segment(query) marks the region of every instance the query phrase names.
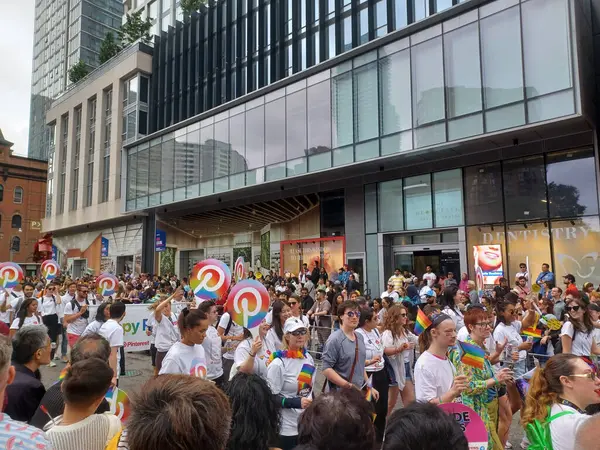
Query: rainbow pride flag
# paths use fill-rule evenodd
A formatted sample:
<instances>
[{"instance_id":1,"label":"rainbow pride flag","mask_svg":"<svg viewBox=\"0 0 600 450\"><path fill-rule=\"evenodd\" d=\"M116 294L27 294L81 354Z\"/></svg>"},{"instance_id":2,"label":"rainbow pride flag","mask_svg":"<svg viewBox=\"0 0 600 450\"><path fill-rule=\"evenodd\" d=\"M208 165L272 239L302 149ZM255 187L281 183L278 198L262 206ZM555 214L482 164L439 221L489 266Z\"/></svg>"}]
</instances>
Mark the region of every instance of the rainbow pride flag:
<instances>
[{"instance_id":1,"label":"rainbow pride flag","mask_svg":"<svg viewBox=\"0 0 600 450\"><path fill-rule=\"evenodd\" d=\"M415 325L414 333L418 336L419 335L429 327L432 323L431 321L423 311L419 308L418 311L416 320Z\"/></svg>"},{"instance_id":2,"label":"rainbow pride flag","mask_svg":"<svg viewBox=\"0 0 600 450\"><path fill-rule=\"evenodd\" d=\"M485 351L479 347L465 342L457 341L461 351L461 357L460 359L463 363L479 369L484 369Z\"/></svg>"},{"instance_id":3,"label":"rainbow pride flag","mask_svg":"<svg viewBox=\"0 0 600 450\"><path fill-rule=\"evenodd\" d=\"M313 377L315 370L315 366L308 364L304 364L297 379L298 385L298 390L300 390L312 387L312 383Z\"/></svg>"},{"instance_id":4,"label":"rainbow pride flag","mask_svg":"<svg viewBox=\"0 0 600 450\"><path fill-rule=\"evenodd\" d=\"M523 331L520 333L524 336L537 338L541 338L542 336L542 330L537 328L531 327L529 328L521 330Z\"/></svg>"},{"instance_id":5,"label":"rainbow pride flag","mask_svg":"<svg viewBox=\"0 0 600 450\"><path fill-rule=\"evenodd\" d=\"M372 389L373 385L372 374L368 379L366 383L365 399L369 402L373 401L372 400Z\"/></svg>"}]
</instances>

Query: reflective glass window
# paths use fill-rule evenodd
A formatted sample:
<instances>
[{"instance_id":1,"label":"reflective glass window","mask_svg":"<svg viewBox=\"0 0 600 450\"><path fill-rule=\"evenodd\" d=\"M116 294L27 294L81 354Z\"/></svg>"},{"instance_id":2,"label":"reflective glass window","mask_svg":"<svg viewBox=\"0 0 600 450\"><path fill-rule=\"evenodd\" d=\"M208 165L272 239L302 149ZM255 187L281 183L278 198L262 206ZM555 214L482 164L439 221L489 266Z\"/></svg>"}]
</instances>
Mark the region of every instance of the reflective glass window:
<instances>
[{"instance_id":1,"label":"reflective glass window","mask_svg":"<svg viewBox=\"0 0 600 450\"><path fill-rule=\"evenodd\" d=\"M593 150L588 148L571 150L548 154L546 172L550 216L554 218L559 217L574 217L584 215L593 215L598 213L598 198L596 186L595 163Z\"/></svg>"},{"instance_id":2,"label":"reflective glass window","mask_svg":"<svg viewBox=\"0 0 600 450\"><path fill-rule=\"evenodd\" d=\"M286 124L287 160L291 160L301 156L305 156L305 152L307 148L307 94L305 89L286 96Z\"/></svg>"},{"instance_id":3,"label":"reflective glass window","mask_svg":"<svg viewBox=\"0 0 600 450\"><path fill-rule=\"evenodd\" d=\"M404 196L405 214L406 230L432 228L432 197L431 180L430 173L413 177L405 178L403 188Z\"/></svg>"},{"instance_id":4,"label":"reflective glass window","mask_svg":"<svg viewBox=\"0 0 600 450\"><path fill-rule=\"evenodd\" d=\"M369 139L377 137L379 133L378 80L377 63L375 62L358 68L353 71L354 107L355 111L354 116L356 121L355 130L356 142L360 142Z\"/></svg>"},{"instance_id":5,"label":"reflective glass window","mask_svg":"<svg viewBox=\"0 0 600 450\"><path fill-rule=\"evenodd\" d=\"M463 225L463 202L462 179L462 173L461 169L456 169L447 171L434 173L433 176L434 200L434 223L435 227L445 227Z\"/></svg>"},{"instance_id":6,"label":"reflective glass window","mask_svg":"<svg viewBox=\"0 0 600 450\"><path fill-rule=\"evenodd\" d=\"M165 191L172 190L174 186L174 153L175 143L172 135L163 136L162 149L161 166L162 170L161 179L161 191Z\"/></svg>"},{"instance_id":7,"label":"reflective glass window","mask_svg":"<svg viewBox=\"0 0 600 450\"><path fill-rule=\"evenodd\" d=\"M229 174L229 164L232 158L231 152L232 154L231 146L229 142L229 120L227 119L215 123L214 128L215 135L214 138L215 142L214 151L214 177L217 178L223 177Z\"/></svg>"},{"instance_id":8,"label":"reflective glass window","mask_svg":"<svg viewBox=\"0 0 600 450\"><path fill-rule=\"evenodd\" d=\"M264 153L265 143L265 126L264 105L245 112L246 114L246 161L248 165L248 169L254 169L265 165Z\"/></svg>"},{"instance_id":9,"label":"reflective glass window","mask_svg":"<svg viewBox=\"0 0 600 450\"><path fill-rule=\"evenodd\" d=\"M566 0L531 0L522 4L523 45L526 91L529 98L561 90L572 86L570 57L569 12Z\"/></svg>"},{"instance_id":10,"label":"reflective glass window","mask_svg":"<svg viewBox=\"0 0 600 450\"><path fill-rule=\"evenodd\" d=\"M316 84L307 88L308 114L308 144L309 152L318 149L331 149L331 97L330 80L326 81Z\"/></svg>"},{"instance_id":11,"label":"reflective glass window","mask_svg":"<svg viewBox=\"0 0 600 450\"><path fill-rule=\"evenodd\" d=\"M200 182L208 181L213 179L214 151L214 125L210 125L200 129L200 156L199 154L200 162Z\"/></svg>"},{"instance_id":12,"label":"reflective glass window","mask_svg":"<svg viewBox=\"0 0 600 450\"><path fill-rule=\"evenodd\" d=\"M160 192L161 188L161 173L162 159L161 144L156 144L150 148L149 171L149 194L155 194Z\"/></svg>"},{"instance_id":13,"label":"reflective glass window","mask_svg":"<svg viewBox=\"0 0 600 450\"><path fill-rule=\"evenodd\" d=\"M508 258L506 266L508 275L507 278L512 286L516 283L516 276L519 271L519 267L521 263L527 264L533 283L541 271L541 266L546 263L551 264L550 243L550 231L548 227L548 222L529 222L526 224L507 224L507 231Z\"/></svg>"},{"instance_id":14,"label":"reflective glass window","mask_svg":"<svg viewBox=\"0 0 600 450\"><path fill-rule=\"evenodd\" d=\"M381 82L380 88L381 92L382 130L382 135L393 133L412 128L410 61L410 50L405 50L379 60L379 71Z\"/></svg>"},{"instance_id":15,"label":"reflective glass window","mask_svg":"<svg viewBox=\"0 0 600 450\"><path fill-rule=\"evenodd\" d=\"M442 51L442 42L441 37L430 40L417 45L411 48L413 91L413 110L415 113L413 120L415 126L420 126L445 118L444 93L444 81Z\"/></svg>"},{"instance_id":16,"label":"reflective glass window","mask_svg":"<svg viewBox=\"0 0 600 450\"><path fill-rule=\"evenodd\" d=\"M465 26L444 35L444 49L448 111L449 118L460 116L482 110L481 91L480 58L479 53L479 40L478 23Z\"/></svg>"},{"instance_id":17,"label":"reflective glass window","mask_svg":"<svg viewBox=\"0 0 600 450\"><path fill-rule=\"evenodd\" d=\"M174 188L186 187L188 174L187 172L188 168L187 163L187 143L186 134L184 133L175 137L174 150Z\"/></svg>"},{"instance_id":18,"label":"reflective glass window","mask_svg":"<svg viewBox=\"0 0 600 450\"><path fill-rule=\"evenodd\" d=\"M504 194L506 205L506 221L521 220L528 220L547 217L547 205L545 175L545 170L543 156L535 156L504 161L503 166Z\"/></svg>"},{"instance_id":19,"label":"reflective glass window","mask_svg":"<svg viewBox=\"0 0 600 450\"><path fill-rule=\"evenodd\" d=\"M486 18L480 21L481 47L481 53L484 89L484 101L487 109L521 100L523 100L523 82L521 48L521 39L519 6L517 6Z\"/></svg>"},{"instance_id":20,"label":"reflective glass window","mask_svg":"<svg viewBox=\"0 0 600 450\"><path fill-rule=\"evenodd\" d=\"M230 117L230 136L231 152L230 173L233 174L242 172L247 169L248 165L245 159L245 116L243 113Z\"/></svg>"},{"instance_id":21,"label":"reflective glass window","mask_svg":"<svg viewBox=\"0 0 600 450\"><path fill-rule=\"evenodd\" d=\"M148 195L149 169L150 148L146 148L138 151L137 166L137 183L138 187L137 190L139 196L144 196Z\"/></svg>"},{"instance_id":22,"label":"reflective glass window","mask_svg":"<svg viewBox=\"0 0 600 450\"><path fill-rule=\"evenodd\" d=\"M365 233L378 233L378 223L377 194L378 184L373 184L365 185L364 188L365 221Z\"/></svg>"},{"instance_id":23,"label":"reflective glass window","mask_svg":"<svg viewBox=\"0 0 600 450\"><path fill-rule=\"evenodd\" d=\"M188 132L187 137L187 146L186 151L187 155L186 158L188 162L189 178L188 185L195 184L199 183L200 177L200 134L199 130Z\"/></svg>"},{"instance_id":24,"label":"reflective glass window","mask_svg":"<svg viewBox=\"0 0 600 450\"><path fill-rule=\"evenodd\" d=\"M366 281L372 292L381 292L379 277L379 257L378 236L377 234L369 234L365 236L366 242Z\"/></svg>"},{"instance_id":25,"label":"reflective glass window","mask_svg":"<svg viewBox=\"0 0 600 450\"><path fill-rule=\"evenodd\" d=\"M424 19L428 14L428 9L429 3L428 5L429 0L410 0L413 4L414 21L418 21Z\"/></svg>"},{"instance_id":26,"label":"reflective glass window","mask_svg":"<svg viewBox=\"0 0 600 450\"><path fill-rule=\"evenodd\" d=\"M501 168L500 163L492 163L484 165L464 168L465 209L465 215L467 224L478 224L502 222L504 219L503 209L502 180Z\"/></svg>"},{"instance_id":27,"label":"reflective glass window","mask_svg":"<svg viewBox=\"0 0 600 450\"><path fill-rule=\"evenodd\" d=\"M406 0L394 0L393 7L394 5L394 20L395 18L394 29L398 30L408 25L408 15L407 4Z\"/></svg>"},{"instance_id":28,"label":"reflective glass window","mask_svg":"<svg viewBox=\"0 0 600 450\"><path fill-rule=\"evenodd\" d=\"M351 144L353 143L353 110L352 87L352 73L348 72L332 79L332 108L333 146L335 148Z\"/></svg>"},{"instance_id":29,"label":"reflective glass window","mask_svg":"<svg viewBox=\"0 0 600 450\"><path fill-rule=\"evenodd\" d=\"M379 183L377 197L378 201L379 221L379 232L399 231L404 229L403 202L403 198L402 179L398 179Z\"/></svg>"},{"instance_id":30,"label":"reflective glass window","mask_svg":"<svg viewBox=\"0 0 600 450\"><path fill-rule=\"evenodd\" d=\"M286 156L285 152L286 140L285 129L286 131L285 108L285 97L265 104L265 124L266 128L265 137L265 163L270 164L284 161Z\"/></svg>"}]
</instances>

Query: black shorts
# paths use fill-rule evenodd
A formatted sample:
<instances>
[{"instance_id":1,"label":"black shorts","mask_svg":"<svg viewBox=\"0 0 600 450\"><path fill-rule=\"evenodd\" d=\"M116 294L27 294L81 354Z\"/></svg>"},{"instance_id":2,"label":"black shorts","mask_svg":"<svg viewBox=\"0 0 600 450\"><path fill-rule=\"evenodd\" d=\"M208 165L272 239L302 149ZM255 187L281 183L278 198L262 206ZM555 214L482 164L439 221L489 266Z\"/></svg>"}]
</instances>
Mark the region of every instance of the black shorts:
<instances>
[{"instance_id":1,"label":"black shorts","mask_svg":"<svg viewBox=\"0 0 600 450\"><path fill-rule=\"evenodd\" d=\"M157 350L154 344L151 344L150 347L150 352L152 367L155 367L156 365L156 358Z\"/></svg>"},{"instance_id":2,"label":"black shorts","mask_svg":"<svg viewBox=\"0 0 600 450\"><path fill-rule=\"evenodd\" d=\"M505 385L501 385L498 389L498 398L499 398L507 394L506 386Z\"/></svg>"}]
</instances>

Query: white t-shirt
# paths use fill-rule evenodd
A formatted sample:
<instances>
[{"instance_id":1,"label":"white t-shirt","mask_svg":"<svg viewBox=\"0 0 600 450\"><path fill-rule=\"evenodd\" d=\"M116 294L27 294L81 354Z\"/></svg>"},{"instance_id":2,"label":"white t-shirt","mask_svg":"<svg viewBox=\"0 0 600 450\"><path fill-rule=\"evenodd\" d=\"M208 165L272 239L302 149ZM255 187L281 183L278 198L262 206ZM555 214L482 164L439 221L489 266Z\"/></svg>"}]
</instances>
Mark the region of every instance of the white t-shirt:
<instances>
[{"instance_id":1,"label":"white t-shirt","mask_svg":"<svg viewBox=\"0 0 600 450\"><path fill-rule=\"evenodd\" d=\"M425 273L422 278L423 280L427 282L427 284L430 288L434 285L437 278L437 276L432 272L430 273Z\"/></svg>"},{"instance_id":2,"label":"white t-shirt","mask_svg":"<svg viewBox=\"0 0 600 450\"><path fill-rule=\"evenodd\" d=\"M47 316L51 315L58 314L56 301L57 300L53 297L44 296L39 299L38 304L38 312L40 312L42 316Z\"/></svg>"},{"instance_id":3,"label":"white t-shirt","mask_svg":"<svg viewBox=\"0 0 600 450\"><path fill-rule=\"evenodd\" d=\"M307 353L304 359L277 358L272 361L267 370L267 380L273 394L278 394L285 398L303 397L308 398L313 398L313 387L316 370L312 356ZM294 436L298 435L298 422L303 409L281 408L281 420L280 435L285 436Z\"/></svg>"},{"instance_id":4,"label":"white t-shirt","mask_svg":"<svg viewBox=\"0 0 600 450\"><path fill-rule=\"evenodd\" d=\"M38 325L43 324L41 320L38 316L34 315L30 317L25 317L23 324L23 326L30 325ZM20 318L15 318L17 319L14 319L11 325L10 329L13 329L18 330L19 328L19 324Z\"/></svg>"},{"instance_id":5,"label":"white t-shirt","mask_svg":"<svg viewBox=\"0 0 600 450\"><path fill-rule=\"evenodd\" d=\"M455 374L455 370L448 358L442 359L426 351L417 360L414 371L416 400L420 402L427 402L444 394L449 391L452 386Z\"/></svg>"},{"instance_id":6,"label":"white t-shirt","mask_svg":"<svg viewBox=\"0 0 600 450\"><path fill-rule=\"evenodd\" d=\"M11 300L11 296L6 292L4 293L0 292L0 306L6 303L7 307L7 311L3 312L0 311L0 321L6 323L10 323L11 303L10 298Z\"/></svg>"},{"instance_id":7,"label":"white t-shirt","mask_svg":"<svg viewBox=\"0 0 600 450\"><path fill-rule=\"evenodd\" d=\"M484 340L484 344L487 350L491 354L496 351L495 345L495 341L491 333L490 336ZM463 326L457 333L457 340L465 343L469 334L467 327Z\"/></svg>"},{"instance_id":8,"label":"white t-shirt","mask_svg":"<svg viewBox=\"0 0 600 450\"><path fill-rule=\"evenodd\" d=\"M391 293L386 290L381 294L380 298L385 298L390 297L394 303L399 301L399 296L398 292L394 291L391 292Z\"/></svg>"},{"instance_id":9,"label":"white t-shirt","mask_svg":"<svg viewBox=\"0 0 600 450\"><path fill-rule=\"evenodd\" d=\"M465 326L464 323L464 316L463 314L458 308L454 309L447 307L445 307L442 312L450 317L453 321L457 330L459 330L463 327Z\"/></svg>"},{"instance_id":10,"label":"white t-shirt","mask_svg":"<svg viewBox=\"0 0 600 450\"><path fill-rule=\"evenodd\" d=\"M272 327L268 332L263 341L263 346L265 350L269 355L274 352L282 349L282 342L277 335L274 329Z\"/></svg>"},{"instance_id":11,"label":"white t-shirt","mask_svg":"<svg viewBox=\"0 0 600 450\"><path fill-rule=\"evenodd\" d=\"M267 365L269 357L268 356L263 345L254 358L254 374L255 374L266 380L267 376ZM238 346L235 351L234 365L239 367L241 365L248 359L252 347L253 339L244 339Z\"/></svg>"},{"instance_id":12,"label":"white t-shirt","mask_svg":"<svg viewBox=\"0 0 600 450\"><path fill-rule=\"evenodd\" d=\"M498 323L493 333L493 337L496 342L501 342L503 343L506 339L508 344L515 348L522 344L523 340L520 335L522 324L518 321L513 321L510 325L506 326L503 322ZM525 360L527 356L527 350L519 350L519 361Z\"/></svg>"},{"instance_id":13,"label":"white t-shirt","mask_svg":"<svg viewBox=\"0 0 600 450\"><path fill-rule=\"evenodd\" d=\"M169 350L163 361L159 375L166 374L181 374L195 376L206 380L207 372L207 365L204 347L201 345L190 346L177 341Z\"/></svg>"},{"instance_id":14,"label":"white t-shirt","mask_svg":"<svg viewBox=\"0 0 600 450\"><path fill-rule=\"evenodd\" d=\"M365 367L367 372L378 372L384 368L385 362L383 358L384 348L382 338L377 329L374 329L368 332L362 328L357 328L356 332L362 335L365 343L366 351L366 359L371 360L377 356L381 357L380 361L374 364Z\"/></svg>"},{"instance_id":15,"label":"white t-shirt","mask_svg":"<svg viewBox=\"0 0 600 450\"><path fill-rule=\"evenodd\" d=\"M75 320L67 324L67 333L76 335L80 336L85 330L88 324L88 319L82 318L84 317L80 317ZM79 309L75 308L74 310L71 300L64 306L64 315L70 315L78 313ZM79 304L80 308L87 303L74 300Z\"/></svg>"},{"instance_id":16,"label":"white t-shirt","mask_svg":"<svg viewBox=\"0 0 600 450\"><path fill-rule=\"evenodd\" d=\"M307 329L309 328L310 324L308 317L306 315L302 314L299 318ZM293 316L291 317L295 317L297 316Z\"/></svg>"},{"instance_id":17,"label":"white t-shirt","mask_svg":"<svg viewBox=\"0 0 600 450\"><path fill-rule=\"evenodd\" d=\"M571 354L578 356L584 356L589 357L592 353L592 345L594 337L594 332L587 333L580 331L575 332L574 326L570 321L566 321L563 325L561 329L560 336L567 335L571 337L572 341Z\"/></svg>"},{"instance_id":18,"label":"white t-shirt","mask_svg":"<svg viewBox=\"0 0 600 450\"><path fill-rule=\"evenodd\" d=\"M574 436L576 436L578 429L584 422L593 416L578 413L574 408L565 405L555 404L551 407L551 415L559 413L563 411L569 411L574 413L572 414L567 414L554 420L550 424L550 431L553 447L554 450L575 450L575 441Z\"/></svg>"},{"instance_id":19,"label":"white t-shirt","mask_svg":"<svg viewBox=\"0 0 600 450\"><path fill-rule=\"evenodd\" d=\"M232 360L234 359L235 351L236 347L239 345L239 341L233 341L229 340L225 342L224 347L225 351L223 355L224 358ZM227 336L238 336L243 334L243 329L244 328L232 321ZM226 330L230 319L230 314L226 311L222 316L219 322L218 326Z\"/></svg>"},{"instance_id":20,"label":"white t-shirt","mask_svg":"<svg viewBox=\"0 0 600 450\"><path fill-rule=\"evenodd\" d=\"M100 328L101 328L104 323L105 322L100 322L96 320L95 320L89 324L88 325L82 334L81 337L87 336L87 335L99 333Z\"/></svg>"},{"instance_id":21,"label":"white t-shirt","mask_svg":"<svg viewBox=\"0 0 600 450\"><path fill-rule=\"evenodd\" d=\"M180 333L177 324L177 316L172 312L170 317L168 317L163 314L159 323L155 321L154 328L156 332L155 344L157 351L164 352L168 352L173 345L180 340Z\"/></svg>"},{"instance_id":22,"label":"white t-shirt","mask_svg":"<svg viewBox=\"0 0 600 450\"><path fill-rule=\"evenodd\" d=\"M206 354L207 362L207 377L209 380L213 380L219 377L223 374L222 357L221 359L222 351L221 349L222 345L222 340L214 326L210 326L207 330L205 338L202 344Z\"/></svg>"},{"instance_id":23,"label":"white t-shirt","mask_svg":"<svg viewBox=\"0 0 600 450\"><path fill-rule=\"evenodd\" d=\"M151 311L146 323L147 328L151 328L151 333L149 337L149 340L150 344L155 344L156 330L156 323L153 310Z\"/></svg>"},{"instance_id":24,"label":"white t-shirt","mask_svg":"<svg viewBox=\"0 0 600 450\"><path fill-rule=\"evenodd\" d=\"M122 327L118 322L113 319L110 319L102 325L99 330L98 333L102 336L108 341L111 348L116 347L122 347L124 344L124 331ZM117 366L116 375L118 379L120 368L119 370L121 356L120 353L120 349L118 349L116 355L117 353Z\"/></svg>"}]
</instances>

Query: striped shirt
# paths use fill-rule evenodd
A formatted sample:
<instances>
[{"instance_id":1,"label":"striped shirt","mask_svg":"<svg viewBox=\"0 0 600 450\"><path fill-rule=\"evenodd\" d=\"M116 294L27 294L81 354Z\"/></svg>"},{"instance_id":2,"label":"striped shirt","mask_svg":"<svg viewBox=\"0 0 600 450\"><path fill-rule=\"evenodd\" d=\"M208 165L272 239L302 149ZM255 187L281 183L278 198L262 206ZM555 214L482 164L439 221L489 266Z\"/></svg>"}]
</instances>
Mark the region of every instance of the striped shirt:
<instances>
[{"instance_id":1,"label":"striped shirt","mask_svg":"<svg viewBox=\"0 0 600 450\"><path fill-rule=\"evenodd\" d=\"M19 450L52 450L52 446L43 432L36 428L13 420L6 414L0 414L0 448Z\"/></svg>"},{"instance_id":2,"label":"striped shirt","mask_svg":"<svg viewBox=\"0 0 600 450\"><path fill-rule=\"evenodd\" d=\"M52 426L52 422L47 423L50 427L47 431L47 435L53 446L58 449L65 450L104 450L107 444L115 435L121 431L121 423L118 417L107 413L105 414L94 414L79 422L68 425L61 425L61 417L56 418L57 425Z\"/></svg>"}]
</instances>

